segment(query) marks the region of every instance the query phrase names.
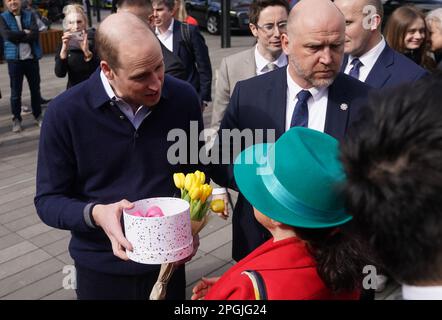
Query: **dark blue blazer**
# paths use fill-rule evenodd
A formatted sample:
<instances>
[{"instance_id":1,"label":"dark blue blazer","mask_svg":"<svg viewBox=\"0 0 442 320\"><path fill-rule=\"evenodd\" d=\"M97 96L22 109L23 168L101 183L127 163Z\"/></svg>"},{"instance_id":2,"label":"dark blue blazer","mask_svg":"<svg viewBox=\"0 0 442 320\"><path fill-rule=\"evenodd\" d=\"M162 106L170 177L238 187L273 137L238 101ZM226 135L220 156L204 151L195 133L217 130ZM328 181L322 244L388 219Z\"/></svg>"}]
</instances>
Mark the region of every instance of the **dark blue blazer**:
<instances>
[{"instance_id":1,"label":"dark blue blazer","mask_svg":"<svg viewBox=\"0 0 442 320\"><path fill-rule=\"evenodd\" d=\"M372 87L377 89L397 86L401 84L413 82L428 74L426 70L408 58L386 45L384 49L370 72L365 82ZM345 55L341 70L343 72L347 65L348 61L348 55Z\"/></svg>"},{"instance_id":2,"label":"dark blue blazer","mask_svg":"<svg viewBox=\"0 0 442 320\"><path fill-rule=\"evenodd\" d=\"M221 123L220 129L264 129L264 141L255 142L266 142L267 130L275 130L275 138L277 139L285 132L287 89L287 77L286 68L282 68L275 71L237 83L224 117ZM351 124L359 118L363 104L370 90L369 86L340 72L333 84L329 88L325 127L325 132L339 140L344 138ZM259 224L254 217L252 207L240 192L233 214L233 258L238 261L266 240L270 236L266 229ZM219 165L213 169L211 177L220 185L237 189L233 176L232 165ZM228 150L232 154L234 148L242 150L247 146L243 145L230 147L219 142L215 147L221 155ZM229 160L232 164L235 155Z\"/></svg>"},{"instance_id":3,"label":"dark blue blazer","mask_svg":"<svg viewBox=\"0 0 442 320\"><path fill-rule=\"evenodd\" d=\"M202 100L207 101L211 101L212 68L208 52L208 48L202 35L197 27L189 25L190 37L190 41L192 45L193 53L189 52L181 35L181 22L174 20L173 33L173 53L179 57L185 66L187 75L187 80L192 84L199 94Z\"/></svg>"}]
</instances>

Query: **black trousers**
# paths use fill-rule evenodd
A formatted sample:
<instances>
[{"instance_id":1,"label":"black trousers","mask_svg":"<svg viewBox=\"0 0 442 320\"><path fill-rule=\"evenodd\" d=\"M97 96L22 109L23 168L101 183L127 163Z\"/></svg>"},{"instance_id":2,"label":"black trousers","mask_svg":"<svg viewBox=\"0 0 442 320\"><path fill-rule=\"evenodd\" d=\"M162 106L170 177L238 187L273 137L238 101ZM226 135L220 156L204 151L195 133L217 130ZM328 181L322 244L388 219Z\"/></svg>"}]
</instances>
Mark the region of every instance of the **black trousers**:
<instances>
[{"instance_id":1,"label":"black trousers","mask_svg":"<svg viewBox=\"0 0 442 320\"><path fill-rule=\"evenodd\" d=\"M75 265L76 269L77 287L76 291L78 300L148 300L152 288L156 281L158 276L158 272L153 272L140 276L121 276L101 273ZM185 268L181 265L174 273L168 285L167 289L166 300L185 300Z\"/></svg>"}]
</instances>

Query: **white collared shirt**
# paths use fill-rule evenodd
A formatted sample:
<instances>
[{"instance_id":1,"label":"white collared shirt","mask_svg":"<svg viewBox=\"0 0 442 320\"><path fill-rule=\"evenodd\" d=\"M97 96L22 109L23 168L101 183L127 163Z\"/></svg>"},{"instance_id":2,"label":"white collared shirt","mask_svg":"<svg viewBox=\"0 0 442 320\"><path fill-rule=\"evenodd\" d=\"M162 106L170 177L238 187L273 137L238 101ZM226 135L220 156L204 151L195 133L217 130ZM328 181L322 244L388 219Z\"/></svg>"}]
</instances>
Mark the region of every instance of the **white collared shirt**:
<instances>
[{"instance_id":1,"label":"white collared shirt","mask_svg":"<svg viewBox=\"0 0 442 320\"><path fill-rule=\"evenodd\" d=\"M442 300L442 286L424 286L426 287L418 286L411 286L403 284L402 287L402 296L404 300Z\"/></svg>"},{"instance_id":2,"label":"white collared shirt","mask_svg":"<svg viewBox=\"0 0 442 320\"><path fill-rule=\"evenodd\" d=\"M377 45L367 52L360 57L357 58L362 62L363 66L360 67L359 72L359 80L363 82L367 79L368 75L384 49L386 45L386 43L383 36L381 40ZM345 74L349 74L352 67L351 62L355 57L349 55L347 65L345 69Z\"/></svg>"},{"instance_id":3,"label":"white collared shirt","mask_svg":"<svg viewBox=\"0 0 442 320\"><path fill-rule=\"evenodd\" d=\"M172 18L171 22L166 32L162 33L160 33L160 31L157 26L155 29L155 34L156 34L158 38L162 43L169 51L173 52L173 33L174 19Z\"/></svg>"},{"instance_id":4,"label":"white collared shirt","mask_svg":"<svg viewBox=\"0 0 442 320\"><path fill-rule=\"evenodd\" d=\"M141 105L138 107L136 112L134 114L132 107L122 99L116 96L108 80L102 70L100 73L100 77L105 90L110 99L113 101L133 125L137 130L145 118L149 115L151 111L148 107Z\"/></svg>"},{"instance_id":5,"label":"white collared shirt","mask_svg":"<svg viewBox=\"0 0 442 320\"><path fill-rule=\"evenodd\" d=\"M255 47L255 52L254 57L255 55L256 70L256 74L259 75L263 74L270 71L267 66L267 64L271 62L275 64L280 68L285 66L286 64L287 66L287 56L282 52L278 58L274 61L269 61L265 58L259 53L257 45Z\"/></svg>"},{"instance_id":6,"label":"white collared shirt","mask_svg":"<svg viewBox=\"0 0 442 320\"><path fill-rule=\"evenodd\" d=\"M308 118L308 128L310 128L319 131L324 132L328 99L328 87L320 88L313 87L308 90L312 95L307 102L309 115ZM304 89L297 84L291 77L289 73L289 69L287 66L287 92L286 115L286 131L290 129L291 121L295 106L298 100L296 96L300 91Z\"/></svg>"}]
</instances>

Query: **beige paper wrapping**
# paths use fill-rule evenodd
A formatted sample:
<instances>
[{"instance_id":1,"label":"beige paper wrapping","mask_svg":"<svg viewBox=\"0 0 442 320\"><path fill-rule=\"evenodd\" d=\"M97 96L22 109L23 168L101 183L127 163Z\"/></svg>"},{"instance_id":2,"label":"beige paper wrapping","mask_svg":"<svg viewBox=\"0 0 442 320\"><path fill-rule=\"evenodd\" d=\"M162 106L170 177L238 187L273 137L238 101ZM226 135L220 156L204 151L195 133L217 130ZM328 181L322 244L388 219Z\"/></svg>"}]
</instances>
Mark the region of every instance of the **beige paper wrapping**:
<instances>
[{"instance_id":1,"label":"beige paper wrapping","mask_svg":"<svg viewBox=\"0 0 442 320\"><path fill-rule=\"evenodd\" d=\"M167 287L167 285L175 269L175 263L166 263L161 265L161 267L157 281L153 287L149 298L151 300L164 300L166 295Z\"/></svg>"},{"instance_id":2,"label":"beige paper wrapping","mask_svg":"<svg viewBox=\"0 0 442 320\"><path fill-rule=\"evenodd\" d=\"M168 263L162 264L160 270L159 275L155 284L153 287L149 297L150 300L164 300L166 295L167 289L167 285L175 269L175 263ZM209 216L207 213L201 221L197 221L191 220L191 224L192 234L194 236L198 234L205 227L209 220Z\"/></svg>"}]
</instances>

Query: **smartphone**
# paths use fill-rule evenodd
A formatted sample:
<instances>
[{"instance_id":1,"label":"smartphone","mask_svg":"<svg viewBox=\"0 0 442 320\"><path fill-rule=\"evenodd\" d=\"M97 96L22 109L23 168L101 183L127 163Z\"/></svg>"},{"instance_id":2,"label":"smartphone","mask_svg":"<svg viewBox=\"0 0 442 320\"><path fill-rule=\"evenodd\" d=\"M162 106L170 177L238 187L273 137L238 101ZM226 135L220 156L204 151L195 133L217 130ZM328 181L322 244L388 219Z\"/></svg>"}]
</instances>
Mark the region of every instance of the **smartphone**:
<instances>
[{"instance_id":1,"label":"smartphone","mask_svg":"<svg viewBox=\"0 0 442 320\"><path fill-rule=\"evenodd\" d=\"M80 45L83 40L83 36L84 36L82 31L78 31L71 34L69 42L69 48L74 48L78 49L82 47Z\"/></svg>"}]
</instances>

